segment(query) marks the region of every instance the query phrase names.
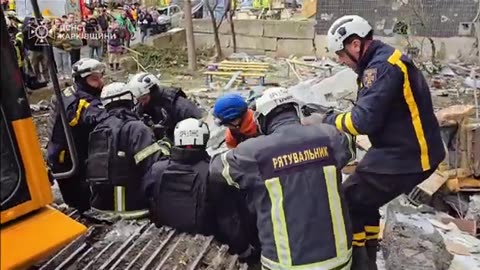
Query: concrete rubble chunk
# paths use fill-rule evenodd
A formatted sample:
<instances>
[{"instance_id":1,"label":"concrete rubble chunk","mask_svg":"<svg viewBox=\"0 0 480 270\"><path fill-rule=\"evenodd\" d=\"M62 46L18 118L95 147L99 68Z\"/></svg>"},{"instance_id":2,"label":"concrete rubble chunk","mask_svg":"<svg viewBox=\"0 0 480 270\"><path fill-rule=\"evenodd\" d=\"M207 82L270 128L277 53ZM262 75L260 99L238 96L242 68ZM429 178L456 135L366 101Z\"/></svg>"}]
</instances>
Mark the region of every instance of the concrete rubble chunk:
<instances>
[{"instance_id":1,"label":"concrete rubble chunk","mask_svg":"<svg viewBox=\"0 0 480 270\"><path fill-rule=\"evenodd\" d=\"M411 207L403 205L402 200L396 199L387 205L387 212L382 246L385 262L386 269L390 270L448 270L453 257L448 251L441 234L435 228L421 212Z\"/></svg>"},{"instance_id":2,"label":"concrete rubble chunk","mask_svg":"<svg viewBox=\"0 0 480 270\"><path fill-rule=\"evenodd\" d=\"M465 218L472 220L474 220L480 223L480 194L475 194L470 197L470 202L468 208L467 214L466 214Z\"/></svg>"},{"instance_id":3,"label":"concrete rubble chunk","mask_svg":"<svg viewBox=\"0 0 480 270\"><path fill-rule=\"evenodd\" d=\"M322 78L316 78L304 81L296 85L289 88L289 90L293 96L303 102L320 104L326 106L341 107L345 108L349 102L347 101L343 104L337 99L344 97L355 100L356 92L357 88L356 79L357 76L355 72L348 68L342 70L330 77L324 79Z\"/></svg>"}]
</instances>

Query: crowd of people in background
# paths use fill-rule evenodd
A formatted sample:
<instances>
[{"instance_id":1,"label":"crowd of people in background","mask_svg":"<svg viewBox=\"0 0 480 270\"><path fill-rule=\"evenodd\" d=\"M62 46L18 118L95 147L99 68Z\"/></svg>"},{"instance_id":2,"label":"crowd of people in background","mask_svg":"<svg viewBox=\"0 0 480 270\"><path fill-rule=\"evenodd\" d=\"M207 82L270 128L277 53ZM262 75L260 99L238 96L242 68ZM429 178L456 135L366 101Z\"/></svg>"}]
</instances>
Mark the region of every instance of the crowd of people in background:
<instances>
[{"instance_id":1,"label":"crowd of people in background","mask_svg":"<svg viewBox=\"0 0 480 270\"><path fill-rule=\"evenodd\" d=\"M45 17L41 22L32 17L27 17L22 20L18 18L14 11L9 11L2 5L7 15L7 22L11 40L15 48L19 65L23 71L24 78L29 88L33 90L45 86L51 79L48 71L47 56L43 51L47 41L52 47L59 80L69 80L71 76L71 66L80 59L82 47L88 47L90 58L107 62L111 70L120 70L120 58L125 54L130 46L130 41L134 39L138 27L142 44L150 34L156 33L156 22L160 14L154 6L148 8L137 3L123 6L121 10L110 11L105 5L97 4L89 8L83 19L78 15L71 13L58 17ZM39 25L48 29L48 38L43 38L32 34Z\"/></svg>"}]
</instances>

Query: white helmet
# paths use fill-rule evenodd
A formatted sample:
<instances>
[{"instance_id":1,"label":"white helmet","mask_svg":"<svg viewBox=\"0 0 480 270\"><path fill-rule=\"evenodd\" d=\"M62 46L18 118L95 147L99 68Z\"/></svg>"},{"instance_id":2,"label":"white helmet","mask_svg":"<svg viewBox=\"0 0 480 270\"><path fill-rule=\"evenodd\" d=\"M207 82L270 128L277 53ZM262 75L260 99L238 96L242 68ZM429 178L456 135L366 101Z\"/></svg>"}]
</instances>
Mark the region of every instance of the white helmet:
<instances>
[{"instance_id":1,"label":"white helmet","mask_svg":"<svg viewBox=\"0 0 480 270\"><path fill-rule=\"evenodd\" d=\"M209 138L210 134L209 128L207 123L201 120L193 118L189 118L179 122L176 126L174 132L174 146L185 146L189 145L196 146L206 146Z\"/></svg>"},{"instance_id":2,"label":"white helmet","mask_svg":"<svg viewBox=\"0 0 480 270\"><path fill-rule=\"evenodd\" d=\"M138 98L145 95L150 93L150 89L155 85L160 85L160 80L154 75L150 73L142 72L133 76L128 82L128 87L132 92L136 98Z\"/></svg>"},{"instance_id":3,"label":"white helmet","mask_svg":"<svg viewBox=\"0 0 480 270\"><path fill-rule=\"evenodd\" d=\"M83 58L73 64L72 69L72 75L74 78L77 77L85 78L93 73L99 73L103 74L105 70L105 65L97 60L96 59L88 58Z\"/></svg>"},{"instance_id":4,"label":"white helmet","mask_svg":"<svg viewBox=\"0 0 480 270\"><path fill-rule=\"evenodd\" d=\"M131 101L133 102L134 97L130 90L127 88L125 83L119 82L113 82L103 87L100 97L103 105L106 106L111 103L117 101Z\"/></svg>"},{"instance_id":5,"label":"white helmet","mask_svg":"<svg viewBox=\"0 0 480 270\"><path fill-rule=\"evenodd\" d=\"M264 134L265 130L265 120L266 116L270 113L276 108L282 105L289 104L293 104L297 111L297 114L301 117L300 107L300 103L286 88L280 87L274 87L266 90L261 97L256 100L255 121L259 131Z\"/></svg>"},{"instance_id":6,"label":"white helmet","mask_svg":"<svg viewBox=\"0 0 480 270\"><path fill-rule=\"evenodd\" d=\"M368 22L368 21L361 17L356 15L346 15L336 20L331 26L328 31L327 36L327 40L328 48L330 52L336 52L340 51L344 49L344 41L349 37L355 34L362 38L366 37L372 30L372 26Z\"/></svg>"}]
</instances>

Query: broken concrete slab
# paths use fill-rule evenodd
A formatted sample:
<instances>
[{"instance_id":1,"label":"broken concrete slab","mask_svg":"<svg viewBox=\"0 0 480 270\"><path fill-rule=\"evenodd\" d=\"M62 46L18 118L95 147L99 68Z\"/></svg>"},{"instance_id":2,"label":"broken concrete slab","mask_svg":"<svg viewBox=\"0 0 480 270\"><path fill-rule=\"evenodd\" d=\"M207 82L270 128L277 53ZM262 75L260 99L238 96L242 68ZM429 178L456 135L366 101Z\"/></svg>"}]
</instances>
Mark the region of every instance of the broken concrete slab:
<instances>
[{"instance_id":1,"label":"broken concrete slab","mask_svg":"<svg viewBox=\"0 0 480 270\"><path fill-rule=\"evenodd\" d=\"M276 56L279 57L287 57L293 54L301 56L310 55L315 55L315 50L313 42L313 39L285 39L281 38L283 39L278 39L277 43L277 47Z\"/></svg>"},{"instance_id":2,"label":"broken concrete slab","mask_svg":"<svg viewBox=\"0 0 480 270\"><path fill-rule=\"evenodd\" d=\"M257 37L245 36L237 36L237 47L241 49L249 49L266 50L270 50L272 51L277 49L277 40L274 38Z\"/></svg>"},{"instance_id":3,"label":"broken concrete slab","mask_svg":"<svg viewBox=\"0 0 480 270\"><path fill-rule=\"evenodd\" d=\"M427 217L414 208L404 205L400 199L396 199L387 205L387 211L384 234L382 245L385 261L386 269L425 270L447 270L454 256L448 252L442 236L433 225L429 222Z\"/></svg>"},{"instance_id":4,"label":"broken concrete slab","mask_svg":"<svg viewBox=\"0 0 480 270\"><path fill-rule=\"evenodd\" d=\"M263 36L266 37L280 38L301 39L310 39L311 42L313 42L314 36L314 29L315 21L295 21L293 24L292 21L278 20L265 20L263 24Z\"/></svg>"},{"instance_id":5,"label":"broken concrete slab","mask_svg":"<svg viewBox=\"0 0 480 270\"><path fill-rule=\"evenodd\" d=\"M186 45L186 34L185 29L179 28L175 28L163 33L157 35L152 39L153 45L157 48L172 48L185 47Z\"/></svg>"},{"instance_id":6,"label":"broken concrete slab","mask_svg":"<svg viewBox=\"0 0 480 270\"><path fill-rule=\"evenodd\" d=\"M211 48L215 46L215 42L212 34L200 33L195 33L194 35L196 48ZM220 43L222 48L226 48L231 47L231 36L227 35L219 35Z\"/></svg>"},{"instance_id":7,"label":"broken concrete slab","mask_svg":"<svg viewBox=\"0 0 480 270\"><path fill-rule=\"evenodd\" d=\"M235 33L238 35L257 36L263 36L264 30L264 20L234 20ZM230 27L228 23L229 22L224 22L224 24L228 25L228 34L230 34Z\"/></svg>"},{"instance_id":8,"label":"broken concrete slab","mask_svg":"<svg viewBox=\"0 0 480 270\"><path fill-rule=\"evenodd\" d=\"M337 99L346 96L349 98L355 99L355 95L357 88L356 79L357 75L354 71L348 68L345 68L332 76L324 79L322 78L316 78L304 81L290 88L289 89L293 96L305 103L314 103L326 106L332 106L338 108L343 107L344 104Z\"/></svg>"}]
</instances>

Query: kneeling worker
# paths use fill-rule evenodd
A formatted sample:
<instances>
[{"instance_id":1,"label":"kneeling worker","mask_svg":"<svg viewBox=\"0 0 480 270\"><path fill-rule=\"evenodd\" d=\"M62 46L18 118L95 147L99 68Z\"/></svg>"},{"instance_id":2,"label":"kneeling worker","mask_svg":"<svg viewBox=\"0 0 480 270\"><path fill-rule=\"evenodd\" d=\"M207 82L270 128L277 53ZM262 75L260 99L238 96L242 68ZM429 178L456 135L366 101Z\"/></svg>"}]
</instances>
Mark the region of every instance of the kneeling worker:
<instances>
[{"instance_id":1,"label":"kneeling worker","mask_svg":"<svg viewBox=\"0 0 480 270\"><path fill-rule=\"evenodd\" d=\"M90 141L88 149L87 170L87 179L91 185L92 193L91 201L92 209L113 214L119 215L125 218L140 218L148 215L148 203L141 189L141 180L154 163L163 155L169 155L169 147L156 142L154 135L150 128L145 125L132 110L134 103L133 94L127 89L125 84L117 82L105 86L101 94L101 101L107 111L108 116L102 120L90 134Z\"/></svg>"},{"instance_id":2,"label":"kneeling worker","mask_svg":"<svg viewBox=\"0 0 480 270\"><path fill-rule=\"evenodd\" d=\"M215 118L216 124L226 126L227 128L225 132L225 141L228 148L235 148L240 143L250 138L257 136L257 128L255 124L253 110L249 109L247 103L241 95L229 93L218 98L214 106L213 115Z\"/></svg>"},{"instance_id":3,"label":"kneeling worker","mask_svg":"<svg viewBox=\"0 0 480 270\"><path fill-rule=\"evenodd\" d=\"M254 205L257 216L257 224L262 252L261 261L263 268L271 270L290 269L350 269L352 253L351 244L351 230L347 209L340 189L341 177L340 169L347 164L354 154L349 149L352 140L329 125L302 126L300 119L301 115L299 103L288 92L286 88L270 88L256 102L256 111L255 120L259 131L264 135L249 139L236 147L214 157L211 162L210 172L213 177L222 177L227 184L247 191L250 204Z\"/></svg>"},{"instance_id":4,"label":"kneeling worker","mask_svg":"<svg viewBox=\"0 0 480 270\"><path fill-rule=\"evenodd\" d=\"M172 227L179 231L191 233L199 233L207 235L215 235L220 241L229 245L231 252L240 254L249 249L252 229L247 227L245 214L247 210L238 190L225 185L221 179L212 179L209 175L209 166L210 158L205 149L210 135L208 124L201 120L190 118L182 121L177 124L174 131L174 139L175 145L171 148L171 158L157 161L153 166L148 175L144 179L143 189L150 202L150 215L155 224L160 227L164 225Z\"/></svg>"}]
</instances>

